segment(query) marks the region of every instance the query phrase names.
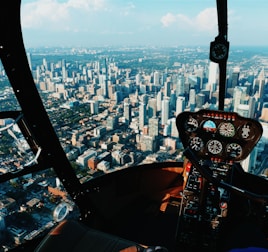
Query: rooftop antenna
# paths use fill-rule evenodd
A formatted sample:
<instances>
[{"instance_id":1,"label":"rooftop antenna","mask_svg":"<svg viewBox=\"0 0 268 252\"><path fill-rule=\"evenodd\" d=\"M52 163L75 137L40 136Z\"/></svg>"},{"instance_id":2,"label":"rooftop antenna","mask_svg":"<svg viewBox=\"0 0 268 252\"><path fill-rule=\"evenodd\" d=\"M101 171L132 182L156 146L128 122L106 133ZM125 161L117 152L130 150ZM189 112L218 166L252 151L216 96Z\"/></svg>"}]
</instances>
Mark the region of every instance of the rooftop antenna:
<instances>
[{"instance_id":1,"label":"rooftop antenna","mask_svg":"<svg viewBox=\"0 0 268 252\"><path fill-rule=\"evenodd\" d=\"M212 43L211 41L210 48L210 60L214 62L219 64L219 104L218 109L220 110L224 110L224 102L226 90L226 76L227 62L229 50L229 42L227 39L227 32L228 28L227 19L227 0L216 0L217 2L218 27L218 35Z\"/></svg>"}]
</instances>

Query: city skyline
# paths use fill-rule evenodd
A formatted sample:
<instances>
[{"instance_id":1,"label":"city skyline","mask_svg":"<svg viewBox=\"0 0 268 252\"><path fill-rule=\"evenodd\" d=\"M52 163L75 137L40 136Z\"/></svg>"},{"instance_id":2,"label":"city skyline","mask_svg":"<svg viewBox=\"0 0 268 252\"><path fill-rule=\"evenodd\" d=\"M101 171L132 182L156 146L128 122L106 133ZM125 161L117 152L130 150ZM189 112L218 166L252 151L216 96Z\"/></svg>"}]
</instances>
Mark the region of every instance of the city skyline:
<instances>
[{"instance_id":1,"label":"city skyline","mask_svg":"<svg viewBox=\"0 0 268 252\"><path fill-rule=\"evenodd\" d=\"M216 0L199 1L195 0L182 0L176 1L172 0L164 1L162 0L150 1L133 0L135 1L111 0L40 0L36 1L30 0L23 0L21 8L21 16L24 41L26 47L46 46L85 46L128 45L132 46L143 45L169 46L180 45L208 45L218 34L217 27ZM228 2L228 17L229 39L232 45L266 45L268 28L265 24L265 11L268 6L268 1L246 1L238 0Z\"/></svg>"}]
</instances>

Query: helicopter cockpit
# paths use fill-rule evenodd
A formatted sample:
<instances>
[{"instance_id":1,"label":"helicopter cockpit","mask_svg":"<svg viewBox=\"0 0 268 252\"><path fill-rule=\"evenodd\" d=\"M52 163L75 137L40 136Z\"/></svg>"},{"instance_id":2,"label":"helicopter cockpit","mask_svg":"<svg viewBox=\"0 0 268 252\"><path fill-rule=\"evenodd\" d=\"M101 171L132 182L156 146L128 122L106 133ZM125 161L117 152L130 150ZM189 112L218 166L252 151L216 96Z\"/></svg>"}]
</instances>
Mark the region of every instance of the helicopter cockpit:
<instances>
[{"instance_id":1,"label":"helicopter cockpit","mask_svg":"<svg viewBox=\"0 0 268 252\"><path fill-rule=\"evenodd\" d=\"M141 114L150 110L146 96L146 89L156 103L156 92L160 93L160 101L169 106L169 100L161 96L164 83L151 86L148 74L145 85L134 83L129 77L121 86L121 71L112 60L108 68L106 57L102 69L97 61L98 51L91 52L91 63L85 61L80 65L76 62L67 64L74 65L70 83L61 82L67 66L66 61L50 65L54 72L44 63L36 73L41 81L37 83L33 76L24 45L21 27L21 0L4 1L0 11L0 24L2 28L0 37L1 83L10 82L16 102L8 97L4 88L0 102L5 101L4 111L0 111L0 135L3 142L10 144L9 148L0 147L3 156L0 169L0 251L86 251L143 252L156 251L161 252L198 251L268 251L268 184L266 176L258 176L244 170L241 163L248 162L263 133L263 126L258 120L225 110L227 61L229 52L229 42L227 38L227 0L217 0L218 34L210 46L209 59L219 66L218 109L197 109L190 107L176 115L171 122L179 134L166 139L169 143L168 147L158 147L164 159L157 159L148 148L155 149L156 143L161 142L158 131L164 136L168 135L166 128L159 118L165 107L150 118L149 125L136 126L142 119ZM80 107L76 99L71 99L68 109L59 102L67 100L65 86L69 86L70 96L86 100ZM119 103L118 85L125 92L129 89L132 96ZM126 164L123 168L116 166L112 172L106 172L113 162ZM113 104L108 98L108 84L115 98ZM44 103L39 94L49 97ZM135 125L130 129L131 114ZM141 63L147 57L140 57L137 62ZM167 84L164 88L170 92L171 87ZM71 123L66 115L75 118ZM103 88L102 95L94 95ZM48 93L60 89L50 97ZM137 100L139 92L145 95ZM177 74L176 63L172 72ZM124 62L132 61L127 56ZM75 122L74 130L69 126ZM44 92L38 92L38 85ZM83 96L76 89L82 90ZM129 73L126 66L125 75ZM133 109L130 114L130 105Z\"/></svg>"}]
</instances>

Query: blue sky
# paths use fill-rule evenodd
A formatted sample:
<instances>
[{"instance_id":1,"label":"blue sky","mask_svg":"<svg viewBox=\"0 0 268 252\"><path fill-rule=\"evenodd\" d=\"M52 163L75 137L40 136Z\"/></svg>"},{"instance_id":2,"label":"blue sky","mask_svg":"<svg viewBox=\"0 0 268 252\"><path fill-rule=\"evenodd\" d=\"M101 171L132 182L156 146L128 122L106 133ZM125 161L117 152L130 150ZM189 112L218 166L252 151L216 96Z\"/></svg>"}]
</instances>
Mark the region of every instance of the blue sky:
<instances>
[{"instance_id":1,"label":"blue sky","mask_svg":"<svg viewBox=\"0 0 268 252\"><path fill-rule=\"evenodd\" d=\"M21 16L24 40L26 48L34 46L87 46L120 45L206 45L215 38L218 33L217 29L216 0L93 0L22 0ZM228 0L228 6L229 40L232 45L268 45L268 0Z\"/></svg>"}]
</instances>

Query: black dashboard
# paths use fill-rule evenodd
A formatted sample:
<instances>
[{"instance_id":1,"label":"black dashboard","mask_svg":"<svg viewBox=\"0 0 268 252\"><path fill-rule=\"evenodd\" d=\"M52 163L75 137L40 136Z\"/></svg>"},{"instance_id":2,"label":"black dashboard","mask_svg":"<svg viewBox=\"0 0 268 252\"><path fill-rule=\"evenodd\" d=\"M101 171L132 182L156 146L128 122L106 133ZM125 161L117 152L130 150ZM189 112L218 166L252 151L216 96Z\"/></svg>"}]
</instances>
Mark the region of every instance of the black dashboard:
<instances>
[{"instance_id":1,"label":"black dashboard","mask_svg":"<svg viewBox=\"0 0 268 252\"><path fill-rule=\"evenodd\" d=\"M254 147L260 138L263 132L261 124L257 121L247 118L241 116L236 113L230 112L206 110L201 110L197 112L184 112L177 116L177 127L179 132L179 136L185 148L188 147L199 157L203 159L211 159L211 161L227 162L239 162L247 157Z\"/></svg>"}]
</instances>

